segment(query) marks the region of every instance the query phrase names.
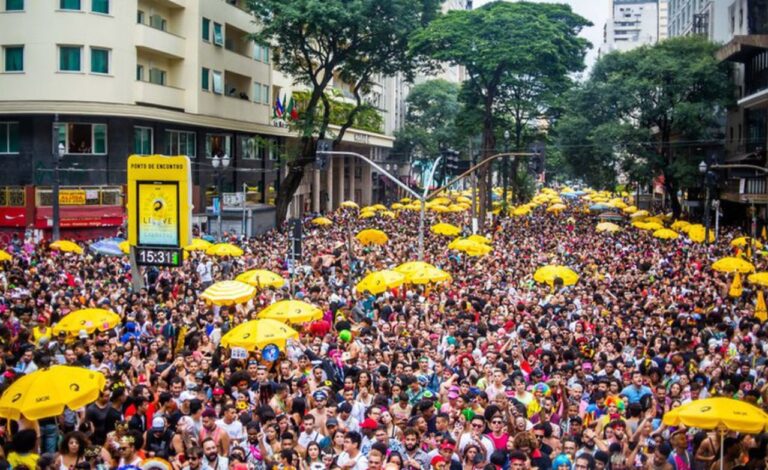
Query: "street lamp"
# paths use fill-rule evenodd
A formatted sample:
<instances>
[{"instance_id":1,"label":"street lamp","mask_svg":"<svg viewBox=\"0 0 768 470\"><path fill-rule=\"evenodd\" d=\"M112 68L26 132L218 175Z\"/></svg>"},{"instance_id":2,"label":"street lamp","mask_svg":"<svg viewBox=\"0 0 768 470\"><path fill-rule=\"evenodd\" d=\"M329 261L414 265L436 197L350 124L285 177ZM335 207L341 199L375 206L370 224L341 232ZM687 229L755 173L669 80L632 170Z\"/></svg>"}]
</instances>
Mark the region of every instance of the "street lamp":
<instances>
[{"instance_id":1,"label":"street lamp","mask_svg":"<svg viewBox=\"0 0 768 470\"><path fill-rule=\"evenodd\" d=\"M53 241L58 241L60 238L60 206L59 202L60 184L60 174L59 176L60 163L66 151L64 143L58 140L58 129L56 125L54 125L53 136L54 136L53 140L54 152L53 151L54 169L52 195L52 237ZM56 121L58 121L58 116L56 116Z\"/></svg>"},{"instance_id":2,"label":"street lamp","mask_svg":"<svg viewBox=\"0 0 768 470\"><path fill-rule=\"evenodd\" d=\"M709 207L710 201L710 196L709 171L708 165L705 161L701 161L698 166L699 171L702 176L702 183L705 187L704 215L705 229L705 243L709 244L710 216L710 211Z\"/></svg>"},{"instance_id":3,"label":"street lamp","mask_svg":"<svg viewBox=\"0 0 768 470\"><path fill-rule=\"evenodd\" d=\"M508 173L508 157L504 157L502 162L503 182L503 196L502 207L505 214L507 209ZM509 153L509 146L510 134L509 130L505 130L503 135L504 137L504 153Z\"/></svg>"},{"instance_id":4,"label":"street lamp","mask_svg":"<svg viewBox=\"0 0 768 470\"><path fill-rule=\"evenodd\" d=\"M214 169L217 188L217 194L219 199L218 220L217 218L218 228L218 236L221 241L223 233L222 226L222 214L224 207L224 201L222 191L222 180L221 169L225 169L229 167L230 163L229 155L225 154L220 157L217 155L212 156L212 165Z\"/></svg>"}]
</instances>

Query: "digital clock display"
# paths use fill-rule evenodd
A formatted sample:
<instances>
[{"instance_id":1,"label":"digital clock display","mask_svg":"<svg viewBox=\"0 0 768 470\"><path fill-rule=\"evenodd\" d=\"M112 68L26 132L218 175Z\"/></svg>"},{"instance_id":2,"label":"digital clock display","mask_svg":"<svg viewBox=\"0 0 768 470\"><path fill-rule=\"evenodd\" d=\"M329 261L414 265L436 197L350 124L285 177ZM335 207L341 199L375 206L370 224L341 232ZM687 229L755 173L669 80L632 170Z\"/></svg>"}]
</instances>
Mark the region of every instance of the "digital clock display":
<instances>
[{"instance_id":1,"label":"digital clock display","mask_svg":"<svg viewBox=\"0 0 768 470\"><path fill-rule=\"evenodd\" d=\"M135 251L136 261L138 265L147 266L164 266L177 267L182 265L183 255L181 248L147 247L136 246Z\"/></svg>"}]
</instances>

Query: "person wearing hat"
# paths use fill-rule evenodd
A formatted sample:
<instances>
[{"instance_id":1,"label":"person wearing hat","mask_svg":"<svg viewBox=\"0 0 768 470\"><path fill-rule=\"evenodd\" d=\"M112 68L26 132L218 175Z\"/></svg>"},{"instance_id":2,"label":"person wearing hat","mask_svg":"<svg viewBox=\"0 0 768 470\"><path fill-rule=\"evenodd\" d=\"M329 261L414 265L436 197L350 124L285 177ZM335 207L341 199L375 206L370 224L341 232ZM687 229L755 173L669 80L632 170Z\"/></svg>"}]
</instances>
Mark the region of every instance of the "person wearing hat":
<instances>
[{"instance_id":1,"label":"person wearing hat","mask_svg":"<svg viewBox=\"0 0 768 470\"><path fill-rule=\"evenodd\" d=\"M164 459L168 459L170 455L171 445L173 434L170 430L166 429L166 422L164 418L160 416L156 416L152 420L151 426L146 435L144 447L146 451L147 457L151 458L155 457Z\"/></svg>"}]
</instances>

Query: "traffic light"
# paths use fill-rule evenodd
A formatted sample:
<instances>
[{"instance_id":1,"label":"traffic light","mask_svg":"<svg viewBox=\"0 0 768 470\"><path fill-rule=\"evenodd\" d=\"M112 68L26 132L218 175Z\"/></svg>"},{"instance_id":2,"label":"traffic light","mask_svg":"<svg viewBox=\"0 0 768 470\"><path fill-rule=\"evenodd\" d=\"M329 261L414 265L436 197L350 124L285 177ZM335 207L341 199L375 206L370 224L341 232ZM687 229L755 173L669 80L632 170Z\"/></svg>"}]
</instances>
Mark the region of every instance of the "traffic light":
<instances>
[{"instance_id":1,"label":"traffic light","mask_svg":"<svg viewBox=\"0 0 768 470\"><path fill-rule=\"evenodd\" d=\"M328 160L331 156L327 153L322 153L332 151L332 140L328 139L321 139L317 141L316 149L315 162L315 169L320 170L326 170L328 165Z\"/></svg>"}]
</instances>

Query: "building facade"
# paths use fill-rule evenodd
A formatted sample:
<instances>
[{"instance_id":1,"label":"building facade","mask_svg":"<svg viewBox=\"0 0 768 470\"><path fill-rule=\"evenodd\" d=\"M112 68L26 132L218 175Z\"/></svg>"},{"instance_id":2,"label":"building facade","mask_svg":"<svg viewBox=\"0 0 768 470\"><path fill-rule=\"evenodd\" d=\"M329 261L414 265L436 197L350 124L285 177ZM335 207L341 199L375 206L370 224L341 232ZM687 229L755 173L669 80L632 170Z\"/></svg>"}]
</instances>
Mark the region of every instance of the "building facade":
<instances>
[{"instance_id":1,"label":"building facade","mask_svg":"<svg viewBox=\"0 0 768 470\"><path fill-rule=\"evenodd\" d=\"M272 70L271 51L252 42L247 35L254 30L254 18L245 8L245 0L4 0L0 5L0 156L8 170L0 173L0 210L16 213L13 223L0 216L0 230L31 226L44 231L50 228L50 189L58 143L64 144L58 175L62 188L87 192L88 197L62 201L62 228L92 228L101 224L107 232L118 218L100 221L97 213L105 211L101 191L118 194L116 198L107 198L112 211L123 207L126 160L130 154L185 154L192 159L195 213L204 215L214 193L248 190L248 202L265 205L274 204L282 169L279 161L291 150L293 135L284 121L275 118L275 102L291 96L291 80ZM311 204L297 199L291 208L294 216L313 206L331 210L347 196L364 203L372 198L365 170L322 178L323 187L307 193L319 199L324 191L330 204ZM393 139L383 133L350 130L341 145L368 155L385 153ZM225 169L214 169L211 157L228 155L231 165ZM360 175L360 182L344 184L343 175Z\"/></svg>"},{"instance_id":2,"label":"building facade","mask_svg":"<svg viewBox=\"0 0 768 470\"><path fill-rule=\"evenodd\" d=\"M729 39L731 32L729 25L729 9L734 0L668 0L669 6L668 33L669 37L683 36L693 34L702 35L714 42L722 43Z\"/></svg>"},{"instance_id":3,"label":"building facade","mask_svg":"<svg viewBox=\"0 0 768 470\"><path fill-rule=\"evenodd\" d=\"M661 41L669 37L669 0L658 0L658 40Z\"/></svg>"},{"instance_id":4,"label":"building facade","mask_svg":"<svg viewBox=\"0 0 768 470\"><path fill-rule=\"evenodd\" d=\"M616 51L627 51L645 45L655 44L659 37L659 13L657 0L612 0L612 16L606 24L604 32L604 41L599 50L601 55Z\"/></svg>"}]
</instances>

